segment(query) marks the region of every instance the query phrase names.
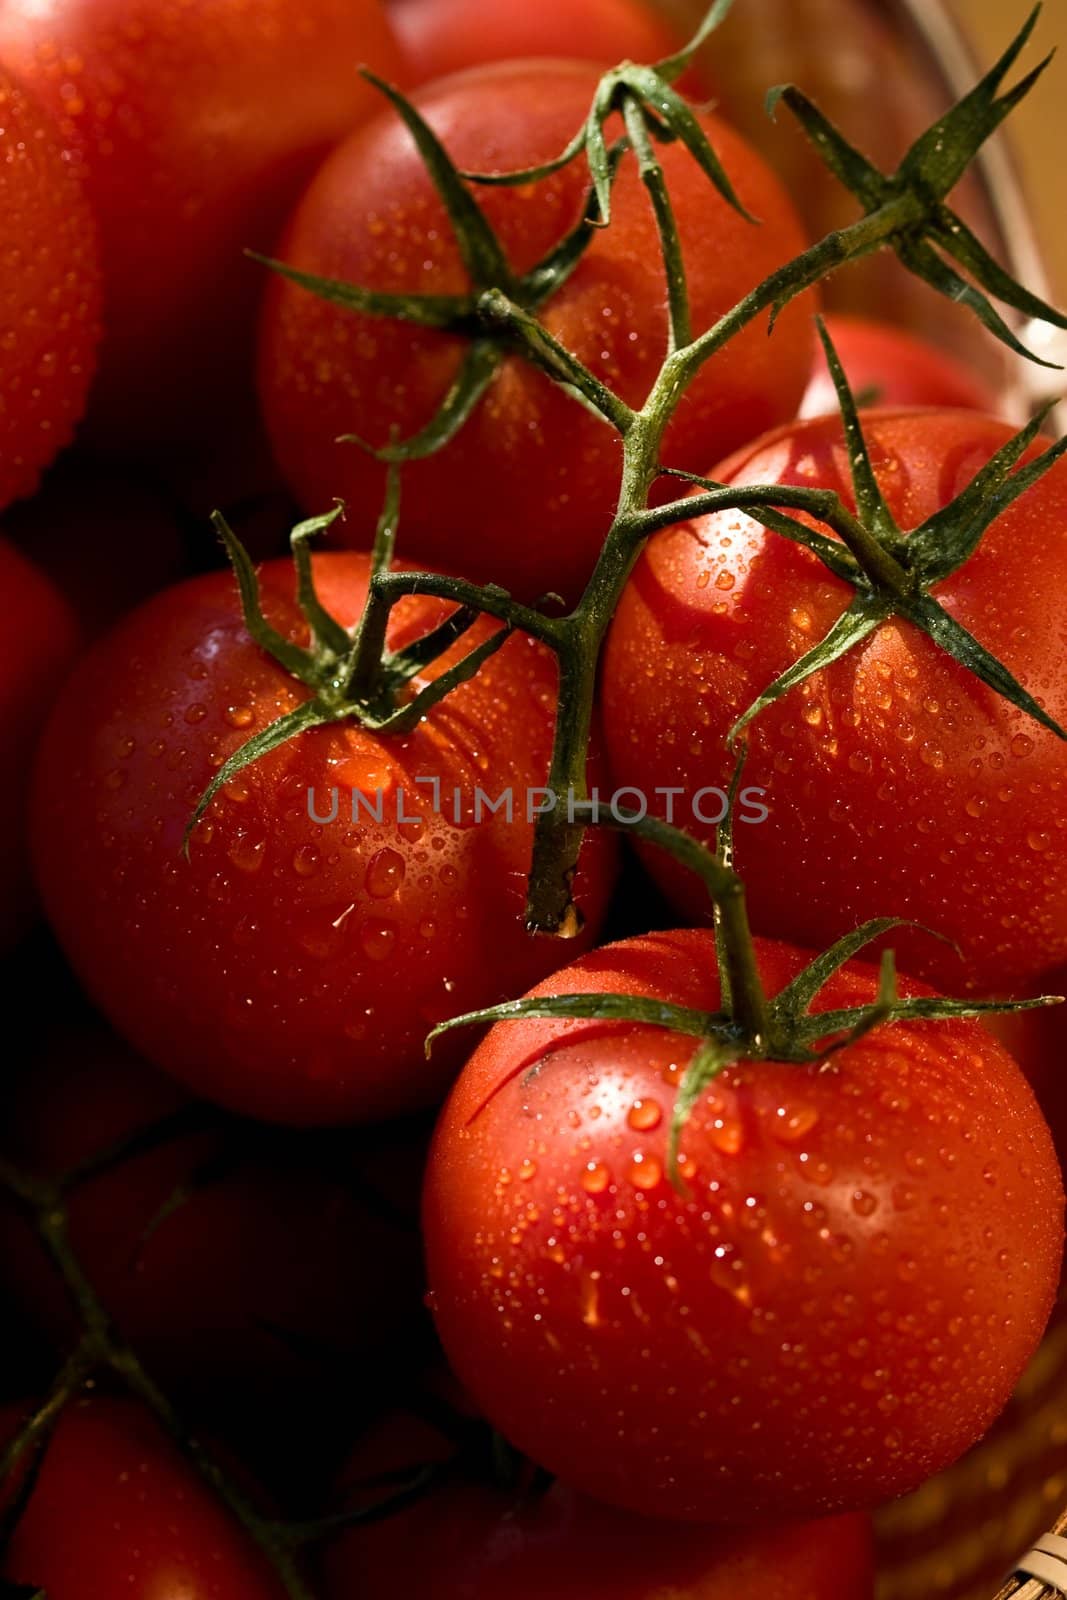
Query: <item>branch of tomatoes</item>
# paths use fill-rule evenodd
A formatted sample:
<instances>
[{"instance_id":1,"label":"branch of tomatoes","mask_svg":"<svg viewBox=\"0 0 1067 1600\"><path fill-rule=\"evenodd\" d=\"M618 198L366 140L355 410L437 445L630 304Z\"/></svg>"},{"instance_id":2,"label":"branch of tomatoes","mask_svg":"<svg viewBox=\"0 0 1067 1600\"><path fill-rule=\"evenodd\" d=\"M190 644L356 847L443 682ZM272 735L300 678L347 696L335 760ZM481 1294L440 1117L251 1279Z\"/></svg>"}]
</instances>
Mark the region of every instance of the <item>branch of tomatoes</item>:
<instances>
[{"instance_id":1,"label":"branch of tomatoes","mask_svg":"<svg viewBox=\"0 0 1067 1600\"><path fill-rule=\"evenodd\" d=\"M457 333L471 340L468 355L435 418L415 436L371 452L395 467L445 448L467 421L507 354L516 354L547 375L622 437L623 457L617 509L585 591L574 610L556 618L517 604L504 591L429 574L389 572L388 557L377 565L368 606L379 642L389 609L405 593L434 593L533 633L558 654L559 684L555 740L548 784L556 803L538 817L526 910L530 931L570 937L582 926L572 889L584 828L566 797L586 795L586 770L598 660L608 627L643 542L657 529L714 509L743 508L777 533L805 544L856 588L856 599L838 630L761 697L734 730L738 736L751 716L895 615L906 616L984 681L1036 719L1051 725L1035 699L928 596L930 586L969 557L993 515L1052 465L1062 446L1007 480L1041 422L1022 432L943 516L905 542L889 520L867 459L853 401L832 351L828 350L849 440L858 513L829 493L758 485L731 489L697 478L690 496L652 509L667 429L692 382L714 355L764 313L773 321L788 303L842 267L885 247L938 293L967 304L985 326L1014 352L1030 356L988 296L1026 315L1065 327L1067 320L1009 277L947 204L947 196L989 136L1034 86L1047 60L1002 95L1001 84L1031 36L1039 7L976 87L917 139L893 174L882 174L791 84L770 91L768 112L785 103L836 178L857 198L864 214L773 272L712 326L694 336L679 229L655 146L682 142L723 198L749 219L693 111L671 86L696 50L724 18L733 0L716 0L688 48L654 67L620 66L600 80L588 116L561 155L539 167L506 173L461 173L416 108L391 86L374 80L401 117L448 212L472 290L465 296L388 296L347 283L314 277L272 260L265 263L312 293L371 316L397 318ZM628 405L546 330L537 312L574 270L598 228L610 226L613 185L626 153L634 154L655 217L668 288L669 340L660 372L640 410ZM473 191L476 185L531 185L579 158L587 161L591 182L582 216L570 233L526 275L516 276ZM339 714L368 717L382 730L410 728L418 706L397 707L394 684L378 679L393 709L349 693ZM290 726L278 726L267 748L320 718L303 707ZM801 513L839 536L834 541L782 509ZM604 129L617 114L623 134L609 145ZM373 666L365 623L362 682Z\"/></svg>"},{"instance_id":2,"label":"branch of tomatoes","mask_svg":"<svg viewBox=\"0 0 1067 1600\"><path fill-rule=\"evenodd\" d=\"M54 1433L69 1406L91 1393L100 1377L117 1383L139 1402L267 1561L290 1600L315 1600L303 1561L306 1550L352 1527L399 1512L434 1486L442 1470L437 1462L413 1468L376 1482L374 1498L311 1521L279 1521L261 1509L187 1424L128 1339L124 1338L84 1266L72 1241L69 1203L82 1183L146 1152L218 1122L214 1109L194 1106L152 1123L55 1176L32 1175L6 1159L0 1161L0 1187L32 1224L55 1271L76 1309L81 1333L43 1397L0 1449L0 1482L6 1489L0 1520L0 1554L6 1549L34 1493ZM175 1206L190 1198L185 1190L172 1197Z\"/></svg>"}]
</instances>

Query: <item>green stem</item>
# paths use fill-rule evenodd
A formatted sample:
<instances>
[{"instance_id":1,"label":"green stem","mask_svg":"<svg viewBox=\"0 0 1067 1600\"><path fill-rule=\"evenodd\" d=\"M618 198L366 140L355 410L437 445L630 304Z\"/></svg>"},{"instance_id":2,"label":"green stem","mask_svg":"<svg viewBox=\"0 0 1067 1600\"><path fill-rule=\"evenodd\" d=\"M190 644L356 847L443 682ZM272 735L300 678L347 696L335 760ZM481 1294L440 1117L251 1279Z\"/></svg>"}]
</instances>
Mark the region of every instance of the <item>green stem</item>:
<instances>
[{"instance_id":1,"label":"green stem","mask_svg":"<svg viewBox=\"0 0 1067 1600\"><path fill-rule=\"evenodd\" d=\"M669 354L687 347L693 338L685 261L674 211L666 184L663 168L656 155L641 104L631 95L627 95L624 108L624 118L631 145L637 157L640 173L650 198L659 235L667 282L669 324Z\"/></svg>"},{"instance_id":2,"label":"green stem","mask_svg":"<svg viewBox=\"0 0 1067 1600\"><path fill-rule=\"evenodd\" d=\"M575 391L578 396L624 437L633 425L636 413L595 376L579 359L549 333L540 321L498 289L491 289L480 295L478 303L479 316L487 332L506 336L525 358L555 381Z\"/></svg>"}]
</instances>

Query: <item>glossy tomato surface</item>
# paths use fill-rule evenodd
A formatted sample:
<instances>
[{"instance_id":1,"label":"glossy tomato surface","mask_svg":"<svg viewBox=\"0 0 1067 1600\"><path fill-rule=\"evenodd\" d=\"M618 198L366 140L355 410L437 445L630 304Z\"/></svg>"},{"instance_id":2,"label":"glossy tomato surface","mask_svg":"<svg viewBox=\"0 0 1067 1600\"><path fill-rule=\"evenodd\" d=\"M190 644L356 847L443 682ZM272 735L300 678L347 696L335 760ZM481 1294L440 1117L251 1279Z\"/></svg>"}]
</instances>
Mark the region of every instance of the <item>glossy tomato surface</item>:
<instances>
[{"instance_id":1,"label":"glossy tomato surface","mask_svg":"<svg viewBox=\"0 0 1067 1600\"><path fill-rule=\"evenodd\" d=\"M645 0L583 0L578 7L561 0L539 7L518 6L505 0L392 0L387 12L406 55L415 82L422 83L484 62L556 55L591 61L607 67L625 59L649 63L666 56L685 42Z\"/></svg>"},{"instance_id":2,"label":"glossy tomato surface","mask_svg":"<svg viewBox=\"0 0 1067 1600\"><path fill-rule=\"evenodd\" d=\"M344 1535L326 1552L326 1600L387 1600L395 1594L433 1594L443 1600L632 1600L736 1600L737 1595L784 1600L871 1600L873 1585L870 1529L866 1517L854 1516L805 1525L765 1525L740 1532L625 1515L577 1494L558 1482L546 1490L525 1485L512 1492L465 1474L457 1461L445 1477L406 1508ZM448 1447L433 1428L403 1417L393 1418L365 1441L345 1473L343 1505L377 1504L383 1498L382 1475L391 1472L410 1479L429 1462L449 1461Z\"/></svg>"},{"instance_id":3,"label":"glossy tomato surface","mask_svg":"<svg viewBox=\"0 0 1067 1600\"><path fill-rule=\"evenodd\" d=\"M400 550L408 557L498 583L529 598L553 590L575 599L602 544L618 495L621 449L615 432L517 357L509 357L460 433L440 453L405 468ZM382 501L383 470L355 444L335 441L353 432L378 445L413 435L435 415L469 346L460 336L349 312L279 279L268 294L260 350L260 391L279 462L302 504L320 506L339 493L351 507L347 536L368 542ZM470 287L447 218L409 135L390 113L347 140L325 163L298 208L280 250L285 260L302 270L387 291L457 294ZM627 159L616 186L611 227L599 232L574 274L541 310L547 328L631 404L643 403L666 354L665 284L654 221L634 163ZM725 204L680 143L661 150L687 256L694 328L705 329L804 243L793 207L771 171L728 126L709 114L702 122L743 200L762 222L753 226ZM461 168L504 172L557 156L588 114L598 74L577 62L507 63L475 70L420 92L416 104ZM765 324L753 325L711 361L688 393L666 440L667 461L701 471L716 450L734 447L795 410L812 360L809 296L790 304L769 340ZM580 159L533 189L483 188L478 197L516 271L527 272L579 220L589 179Z\"/></svg>"},{"instance_id":4,"label":"glossy tomato surface","mask_svg":"<svg viewBox=\"0 0 1067 1600\"><path fill-rule=\"evenodd\" d=\"M208 412L232 425L232 397L244 383L260 271L242 256L246 248L267 250L301 187L331 144L376 108L376 94L357 72L364 61L390 76L402 71L395 42L378 0L49 0L6 0L0 11L0 61L27 84L57 118L63 139L77 154L100 230L105 280L106 335L92 408L96 436L125 449L135 440L158 443L203 429Z\"/></svg>"},{"instance_id":5,"label":"glossy tomato surface","mask_svg":"<svg viewBox=\"0 0 1067 1600\"><path fill-rule=\"evenodd\" d=\"M172 1595L187 1600L282 1600L284 1591L261 1555L141 1407L129 1400L103 1397L72 1403L60 1418L32 1492L0 1564L4 1579L45 1590L50 1600L95 1600L121 1595L131 1600L155 1600ZM5 1440L17 1430L24 1413L10 1406L0 1416Z\"/></svg>"},{"instance_id":6,"label":"glossy tomato surface","mask_svg":"<svg viewBox=\"0 0 1067 1600\"><path fill-rule=\"evenodd\" d=\"M958 407L993 414L999 410L998 397L992 386L955 356L901 328L869 318L839 314L826 317L826 326L855 397L868 403L887 406L915 406ZM800 408L802 418L837 412L838 406L832 379L821 352Z\"/></svg>"},{"instance_id":7,"label":"glossy tomato surface","mask_svg":"<svg viewBox=\"0 0 1067 1600\"><path fill-rule=\"evenodd\" d=\"M754 927L768 934L825 945L875 915L911 917L961 948L904 929L893 935L904 967L950 991L1015 993L1067 959L1067 746L985 686L906 622L890 620L853 651L765 710L751 727L745 783L766 789L767 821L737 828L737 865L746 881ZM679 785L676 819L708 837L712 830L693 821L691 797L702 785L721 783L733 764L724 742L736 719L781 673L823 637L847 605L853 592L808 552L732 512L657 534L638 563L615 617L605 653L604 708L613 779L646 789L653 810L663 810L654 787ZM1067 719L1067 626L1060 601L1067 576L1067 464L1061 463L994 521L966 566L936 587L936 598L1063 724ZM872 413L863 422L876 474L900 526L911 529L956 496L1012 433L1006 424L960 412ZM852 504L840 419L823 418L781 429L715 470L726 481L831 487ZM695 881L650 855L648 864L688 913L702 918L707 904Z\"/></svg>"},{"instance_id":8,"label":"glossy tomato surface","mask_svg":"<svg viewBox=\"0 0 1067 1600\"><path fill-rule=\"evenodd\" d=\"M957 1457L989 1427L1037 1344L1055 1297L1063 1237L1063 1191L1049 1133L1020 1069L974 1022L893 1024L811 1066L742 1062L728 1068L698 1097L680 1140L681 1191L668 1180L669 1121L694 1041L650 1026L590 1021L526 1020L497 1024L464 1070L441 1118L428 1168L424 1215L432 1305L449 1360L479 1406L508 1439L576 1489L633 1512L686 1521L791 1518L865 1507L910 1489ZM630 993L714 1011L719 999L711 932L653 934L590 954L537 991ZM876 971L853 963L823 989L817 1009L871 1003ZM758 962L768 994L776 993L808 959L791 947L758 941Z\"/></svg>"},{"instance_id":9,"label":"glossy tomato surface","mask_svg":"<svg viewBox=\"0 0 1067 1600\"><path fill-rule=\"evenodd\" d=\"M33 753L54 697L76 654L79 632L71 610L51 581L7 540L0 537L0 594L3 598L4 652L0 680L0 761L5 777L0 789L0 954L6 953L33 921L35 901L27 858L27 802Z\"/></svg>"},{"instance_id":10,"label":"glossy tomato surface","mask_svg":"<svg viewBox=\"0 0 1067 1600\"><path fill-rule=\"evenodd\" d=\"M13 499L34 492L41 471L70 440L83 412L96 361L100 314L101 278L96 232L89 204L60 133L48 113L9 72L0 68L0 510Z\"/></svg>"},{"instance_id":11,"label":"glossy tomato surface","mask_svg":"<svg viewBox=\"0 0 1067 1600\"><path fill-rule=\"evenodd\" d=\"M447 1082L462 1044L452 1039L426 1063L423 1038L443 1018L509 997L562 962L569 948L527 935L522 911L533 836L527 792L545 782L552 730L556 666L547 649L518 634L406 736L377 736L348 721L302 734L247 768L219 793L182 857L183 836L195 804L222 762L254 734L307 698L308 691L249 641L231 574L217 572L164 591L128 618L84 660L76 691L61 700L41 746L33 818L38 877L52 925L93 1000L142 1054L207 1097L251 1115L300 1125L369 1119L433 1102ZM368 557L344 552L314 558L322 603L346 626L356 623L366 594ZM293 567L286 559L260 569L265 613L285 636L307 641L306 625L295 607ZM396 650L438 625L453 607L424 597L403 601L393 612L389 643ZM595 930L608 894L611 853L603 836L592 840L577 893ZM497 627L484 617L414 688L444 670Z\"/></svg>"}]
</instances>

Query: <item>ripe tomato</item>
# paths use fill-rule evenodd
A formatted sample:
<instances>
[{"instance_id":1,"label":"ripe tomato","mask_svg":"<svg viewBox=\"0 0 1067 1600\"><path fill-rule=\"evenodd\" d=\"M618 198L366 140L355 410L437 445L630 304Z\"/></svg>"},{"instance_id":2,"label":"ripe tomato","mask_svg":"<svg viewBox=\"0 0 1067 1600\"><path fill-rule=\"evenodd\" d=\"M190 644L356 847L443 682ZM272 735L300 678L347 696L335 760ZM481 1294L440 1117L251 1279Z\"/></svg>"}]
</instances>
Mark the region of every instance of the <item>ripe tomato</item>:
<instances>
[{"instance_id":1,"label":"ripe tomato","mask_svg":"<svg viewBox=\"0 0 1067 1600\"><path fill-rule=\"evenodd\" d=\"M544 783L552 732L556 664L547 649L518 634L407 736L381 737L347 722L306 732L252 765L219 794L192 838L190 861L179 852L195 803L225 758L261 729L308 698L308 691L249 641L231 575L217 572L164 591L130 616L85 659L75 693L62 698L42 742L33 815L39 881L50 919L78 974L109 1020L150 1060L213 1100L255 1116L302 1125L374 1118L434 1101L457 1061L454 1050L425 1063L423 1037L443 1017L509 996L562 960L559 945L526 935L522 911L532 843L527 791ZM321 601L345 627L355 623L367 592L368 557L343 551L314 558ZM275 627L292 639L306 639L306 625L295 606L293 567L284 559L261 569L264 606ZM423 596L403 601L394 613L389 644L398 650L439 623L455 608ZM611 855L594 839L580 895L594 929L607 899ZM435 677L497 627L484 618L413 686ZM485 807L511 790L514 819Z\"/></svg>"},{"instance_id":2,"label":"ripe tomato","mask_svg":"<svg viewBox=\"0 0 1067 1600\"><path fill-rule=\"evenodd\" d=\"M964 955L918 932L894 935L904 967L949 992L1015 993L1067 959L1067 753L1061 741L988 689L907 623L894 620L879 627L862 645L769 707L751 725L745 783L765 788L769 820L737 829L737 863L748 887L753 925L764 933L824 945L874 915L908 916L959 944ZM613 779L645 789L655 810L654 786L678 785L691 794L733 769L724 741L735 720L791 663L826 634L853 592L804 549L765 531L742 514L727 513L660 533L648 544L623 597L605 648L604 701ZM937 588L937 597L1062 723L1067 717L1064 628L1059 599L1067 574L1067 547L1047 533L1067 516L1067 464L1061 463L993 522L971 560ZM876 473L894 516L910 529L951 500L1011 434L1001 422L962 412L872 413L863 422ZM720 480L832 487L852 504L840 420L830 417L789 425L714 470ZM675 901L701 918L707 901L668 861L648 861ZM683 826L695 827L688 798L674 812Z\"/></svg>"},{"instance_id":3,"label":"ripe tomato","mask_svg":"<svg viewBox=\"0 0 1067 1600\"><path fill-rule=\"evenodd\" d=\"M68 1195L70 1237L80 1264L121 1332L166 1391L216 1428L232 1419L244 1437L257 1418L292 1446L294 1425L320 1413L343 1363L364 1363L419 1321L422 1282L413 1200L409 1227L377 1168L398 1170L413 1197L421 1174L422 1141L408 1132L378 1130L375 1151L359 1136L295 1139L217 1123L127 1156L78 1184ZM30 1068L5 1086L3 1153L22 1170L56 1177L192 1105L172 1081L157 1074L98 1024L73 1023L51 1027ZM65 1353L81 1330L60 1279L19 1215L0 1209L0 1274L9 1293Z\"/></svg>"},{"instance_id":4,"label":"ripe tomato","mask_svg":"<svg viewBox=\"0 0 1067 1600\"><path fill-rule=\"evenodd\" d=\"M102 1397L72 1403L60 1418L27 1505L0 1562L3 1578L45 1590L50 1600L95 1600L106 1595L148 1600L163 1595L181 1595L183 1600L282 1600L284 1591L263 1557L148 1415L131 1400ZM16 1431L23 1413L10 1406L0 1415L5 1439Z\"/></svg>"},{"instance_id":5,"label":"ripe tomato","mask_svg":"<svg viewBox=\"0 0 1067 1600\"><path fill-rule=\"evenodd\" d=\"M991 413L999 411L998 396L978 373L947 352L897 326L862 317L841 314L829 316L824 320L853 392L861 398L866 390L875 392L875 405L957 407ZM821 353L798 414L803 418L838 412L836 392L824 357Z\"/></svg>"},{"instance_id":6,"label":"ripe tomato","mask_svg":"<svg viewBox=\"0 0 1067 1600\"><path fill-rule=\"evenodd\" d=\"M622 448L612 430L517 357L509 357L460 433L440 453L405 467L400 547L405 556L501 583L527 598L552 590L573 598L589 574L617 500ZM379 445L412 435L434 416L469 344L456 335L353 314L279 279L268 293L261 345L261 394L279 462L302 504L320 506L339 493L353 509L347 536L368 541L384 492L381 466L339 435L355 433ZM328 159L299 206L280 251L285 260L305 271L389 291L462 293L468 285L447 217L410 138L391 113L353 135ZM611 226L598 234L574 274L541 310L547 328L631 404L644 401L666 352L665 281L653 219L632 157L617 180ZM680 143L661 151L687 255L694 327L702 331L804 243L793 208L774 175L729 127L709 115L703 123L745 203L763 222L753 227L726 205ZM416 104L462 168L506 170L532 165L557 155L587 115L598 74L580 63L544 62L487 66L419 93ZM670 463L700 470L711 444L730 449L796 409L811 362L810 300L805 297L787 308L769 341L765 326L753 326L710 362L690 391L666 439ZM526 272L578 221L588 183L588 167L579 159L536 189L484 189L478 196L516 270Z\"/></svg>"},{"instance_id":7,"label":"ripe tomato","mask_svg":"<svg viewBox=\"0 0 1067 1600\"><path fill-rule=\"evenodd\" d=\"M32 921L35 900L27 858L25 817L29 770L40 727L77 649L78 629L71 610L52 583L5 539L0 538L0 593L4 598L5 655L0 683L0 761L6 778L0 787L0 955L10 949Z\"/></svg>"},{"instance_id":8,"label":"ripe tomato","mask_svg":"<svg viewBox=\"0 0 1067 1600\"><path fill-rule=\"evenodd\" d=\"M477 64L517 58L558 56L591 61L607 67L625 59L651 63L670 54L685 42L644 0L586 0L577 8L567 4L536 8L520 7L501 0L392 0L387 12L407 56L414 81L420 84Z\"/></svg>"},{"instance_id":9,"label":"ripe tomato","mask_svg":"<svg viewBox=\"0 0 1067 1600\"><path fill-rule=\"evenodd\" d=\"M811 1066L739 1062L700 1095L681 1138L682 1193L667 1180L668 1122L694 1041L634 1023L526 1020L497 1024L463 1071L440 1122L429 1161L423 1212L432 1303L448 1358L486 1416L519 1448L583 1493L649 1515L693 1521L808 1516L871 1505L914 1486L962 1453L989 1427L1037 1343L1055 1297L1063 1237L1063 1191L1049 1133L1020 1070L984 1030L972 1022L894 1024ZM626 992L713 1010L720 1000L710 931L655 934L592 953L535 992ZM853 962L822 990L818 1009L871 1003L877 987L874 969ZM794 947L756 941L766 992L775 994L805 963Z\"/></svg>"},{"instance_id":10,"label":"ripe tomato","mask_svg":"<svg viewBox=\"0 0 1067 1600\"><path fill-rule=\"evenodd\" d=\"M445 1600L599 1600L727 1600L756 1595L765 1600L868 1600L873 1594L870 1524L859 1515L806 1525L763 1526L742 1532L707 1526L684 1526L621 1514L577 1494L558 1482L541 1494L513 1492L462 1475L456 1470L408 1507L343 1535L325 1554L326 1600L386 1600L396 1594L433 1594ZM413 1474L427 1463L450 1460L448 1444L432 1429L404 1416L392 1418L358 1450L344 1477L344 1504L369 1504L390 1491L380 1488L382 1473Z\"/></svg>"},{"instance_id":11,"label":"ripe tomato","mask_svg":"<svg viewBox=\"0 0 1067 1600\"><path fill-rule=\"evenodd\" d=\"M258 278L241 253L247 247L268 248L301 186L330 145L377 107L377 95L356 73L361 61L394 75L400 57L378 0L192 0L178 7L141 0L7 0L0 10L0 61L23 80L57 116L64 140L78 153L101 232L106 294L106 338L91 412L98 436L125 448L132 437L162 444L176 427L186 434L206 429L206 416L232 418L232 400L247 366Z\"/></svg>"},{"instance_id":12,"label":"ripe tomato","mask_svg":"<svg viewBox=\"0 0 1067 1600\"><path fill-rule=\"evenodd\" d=\"M58 132L45 111L6 71L0 70L0 510L15 498L34 492L41 471L70 440L83 411L95 364L99 325L101 279L94 224L87 201Z\"/></svg>"}]
</instances>

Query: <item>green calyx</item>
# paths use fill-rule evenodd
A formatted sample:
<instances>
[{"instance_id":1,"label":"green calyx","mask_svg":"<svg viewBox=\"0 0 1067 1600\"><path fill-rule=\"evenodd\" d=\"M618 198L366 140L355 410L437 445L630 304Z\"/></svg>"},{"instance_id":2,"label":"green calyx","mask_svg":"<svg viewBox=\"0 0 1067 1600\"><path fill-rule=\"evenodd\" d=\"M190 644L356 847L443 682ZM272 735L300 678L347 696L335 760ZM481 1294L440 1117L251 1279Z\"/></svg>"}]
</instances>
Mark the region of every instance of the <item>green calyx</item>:
<instances>
[{"instance_id":1,"label":"green calyx","mask_svg":"<svg viewBox=\"0 0 1067 1600\"><path fill-rule=\"evenodd\" d=\"M184 834L183 851L188 856L190 837L219 790L250 765L309 729L350 720L375 733L409 733L439 701L472 677L509 637L511 605L503 591L495 591L505 624L425 685L413 690L415 681L470 630L484 609L459 605L443 622L396 653L386 646L385 634L391 607L387 586L398 511L398 477L394 467L377 532L367 598L358 625L349 631L322 606L313 577L309 540L330 527L344 512L340 503L330 512L302 523L290 535L297 580L297 603L310 631L310 644L302 647L278 632L263 614L257 574L246 550L220 513L213 516L237 580L245 626L252 640L310 692L308 698L246 741L223 764L198 801ZM464 587L445 580L439 588L447 598ZM423 593L435 592L434 575L427 574Z\"/></svg>"},{"instance_id":2,"label":"green calyx","mask_svg":"<svg viewBox=\"0 0 1067 1600\"><path fill-rule=\"evenodd\" d=\"M828 1011L812 1009L829 980L868 945L898 928L920 926L897 917L871 919L818 955L773 998L765 994L747 915L744 884L732 867L732 812L744 761L743 754L734 772L730 806L713 851L678 828L653 817L602 812L593 802L577 810L587 824L611 826L658 846L701 877L714 908L721 1009L710 1012L647 996L600 992L524 998L468 1013L438 1024L425 1041L428 1057L436 1039L455 1028L527 1019L592 1019L656 1027L698 1041L680 1085L673 1110L669 1141L670 1175L676 1187L682 1188L678 1167L679 1140L692 1110L712 1081L736 1061L772 1061L803 1065L817 1063L855 1043L877 1028L892 1023L966 1018L1043 1008L1060 1002L1060 996L1020 1001L973 1001L934 996L902 999L898 990L894 951L883 951L877 995L865 1005Z\"/></svg>"},{"instance_id":3,"label":"green calyx","mask_svg":"<svg viewBox=\"0 0 1067 1600\"><path fill-rule=\"evenodd\" d=\"M780 512L755 507L749 512L758 522L808 547L839 577L852 584L856 596L824 638L763 691L732 728L729 738L733 745L760 712L820 670L847 654L890 617L904 618L999 695L1062 739L1067 733L1001 663L939 603L930 591L969 561L993 521L1043 477L1067 451L1065 438L1021 469L1017 465L1040 432L1047 409L1002 446L955 500L905 535L894 520L874 473L853 395L825 326L818 318L819 331L836 390L843 421L856 509L855 518L838 506L837 528L846 550Z\"/></svg>"}]
</instances>

